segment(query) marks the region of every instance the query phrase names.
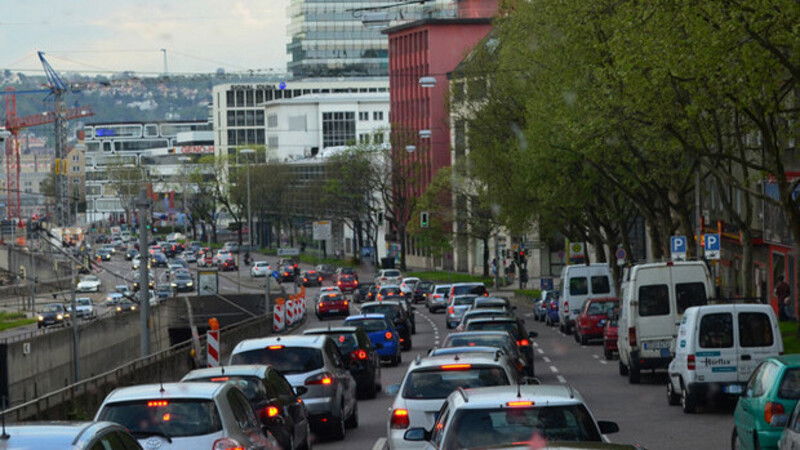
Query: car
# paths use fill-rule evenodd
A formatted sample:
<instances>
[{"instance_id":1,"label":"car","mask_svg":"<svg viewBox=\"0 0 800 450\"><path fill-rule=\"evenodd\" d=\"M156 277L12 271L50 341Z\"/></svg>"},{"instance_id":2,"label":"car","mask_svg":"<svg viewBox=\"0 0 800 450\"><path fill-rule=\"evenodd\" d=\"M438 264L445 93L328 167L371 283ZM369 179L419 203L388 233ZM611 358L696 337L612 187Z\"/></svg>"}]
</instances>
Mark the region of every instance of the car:
<instances>
[{"instance_id":1,"label":"car","mask_svg":"<svg viewBox=\"0 0 800 450\"><path fill-rule=\"evenodd\" d=\"M546 315L544 319L546 326L554 326L559 323L560 317L560 298L556 297L549 300L547 307Z\"/></svg>"},{"instance_id":2,"label":"car","mask_svg":"<svg viewBox=\"0 0 800 450\"><path fill-rule=\"evenodd\" d=\"M256 261L251 265L250 272L251 277L265 277L270 276L273 270L271 266L269 265L267 261Z\"/></svg>"},{"instance_id":3,"label":"car","mask_svg":"<svg viewBox=\"0 0 800 450\"><path fill-rule=\"evenodd\" d=\"M97 258L102 261L111 261L112 257L112 253L109 249L105 248L100 248L102 249L98 249L95 253Z\"/></svg>"},{"instance_id":4,"label":"car","mask_svg":"<svg viewBox=\"0 0 800 450\"><path fill-rule=\"evenodd\" d=\"M238 271L238 266L234 258L230 257L225 259L218 262L217 265L220 271Z\"/></svg>"},{"instance_id":5,"label":"car","mask_svg":"<svg viewBox=\"0 0 800 450\"><path fill-rule=\"evenodd\" d=\"M315 270L309 270L302 273L302 285L307 287L314 286L322 286L323 278L321 274Z\"/></svg>"},{"instance_id":6,"label":"car","mask_svg":"<svg viewBox=\"0 0 800 450\"><path fill-rule=\"evenodd\" d=\"M164 299L169 298L173 296L173 289L170 284L163 283L156 285L155 292L157 299Z\"/></svg>"},{"instance_id":7,"label":"car","mask_svg":"<svg viewBox=\"0 0 800 450\"><path fill-rule=\"evenodd\" d=\"M234 254L239 253L240 248L238 243L233 241L229 241L224 243L222 248L227 251Z\"/></svg>"},{"instance_id":8,"label":"car","mask_svg":"<svg viewBox=\"0 0 800 450\"><path fill-rule=\"evenodd\" d=\"M415 309L405 296L399 295L393 295L391 296L387 296L382 299L383 302L390 301L397 302L401 306L409 320L411 325L411 334L416 334L416 320Z\"/></svg>"},{"instance_id":9,"label":"car","mask_svg":"<svg viewBox=\"0 0 800 450\"><path fill-rule=\"evenodd\" d=\"M125 294L118 292L112 292L114 293L110 293L106 296L105 301L106 306L114 306L121 302L125 297Z\"/></svg>"},{"instance_id":10,"label":"car","mask_svg":"<svg viewBox=\"0 0 800 450\"><path fill-rule=\"evenodd\" d=\"M757 304L718 304L686 308L678 330L679 345L675 350L675 355L668 368L667 397L670 405L681 405L685 413L693 413L707 402L716 397L738 397L744 390L745 384L758 364L769 357L783 354L784 347L777 319L771 305Z\"/></svg>"},{"instance_id":11,"label":"car","mask_svg":"<svg viewBox=\"0 0 800 450\"><path fill-rule=\"evenodd\" d=\"M539 336L535 331L527 332L523 321L514 317L485 317L471 320L465 327L465 331L507 331L516 341L521 354L525 360L525 365L529 376L534 376L534 360L532 340Z\"/></svg>"},{"instance_id":12,"label":"car","mask_svg":"<svg viewBox=\"0 0 800 450\"><path fill-rule=\"evenodd\" d=\"M336 284L344 293L351 293L357 288L359 283L357 279L354 275L348 274L339 274Z\"/></svg>"},{"instance_id":13,"label":"car","mask_svg":"<svg viewBox=\"0 0 800 450\"><path fill-rule=\"evenodd\" d=\"M475 295L458 295L451 298L447 308L445 325L446 323L446 328L451 329L456 327L460 322L463 316L467 310L471 309L477 296Z\"/></svg>"},{"instance_id":14,"label":"car","mask_svg":"<svg viewBox=\"0 0 800 450\"><path fill-rule=\"evenodd\" d=\"M60 449L83 450L114 449L136 450L143 449L126 428L115 423L107 422L27 422L23 423L6 425L3 429L3 448L10 450L15 449Z\"/></svg>"},{"instance_id":15,"label":"car","mask_svg":"<svg viewBox=\"0 0 800 450\"><path fill-rule=\"evenodd\" d=\"M114 291L119 293L126 294L130 293L130 289L127 284L118 284L120 285L115 285L114 290Z\"/></svg>"},{"instance_id":16,"label":"car","mask_svg":"<svg viewBox=\"0 0 800 450\"><path fill-rule=\"evenodd\" d=\"M168 258L166 254L162 252L156 252L151 255L150 260L150 265L153 267L160 267L167 268L169 263L168 262Z\"/></svg>"},{"instance_id":17,"label":"car","mask_svg":"<svg viewBox=\"0 0 800 450\"><path fill-rule=\"evenodd\" d=\"M320 296L317 300L315 307L316 316L321 320L327 317L334 316L342 316L346 317L350 315L349 305L349 301L339 293L329 293Z\"/></svg>"},{"instance_id":18,"label":"car","mask_svg":"<svg viewBox=\"0 0 800 450\"><path fill-rule=\"evenodd\" d=\"M358 274L354 267L338 267L335 272L336 279L343 275L351 275L356 278L357 281L358 279Z\"/></svg>"},{"instance_id":19,"label":"car","mask_svg":"<svg viewBox=\"0 0 800 450\"><path fill-rule=\"evenodd\" d=\"M293 266L289 265L283 265L279 271L278 281L281 283L288 282L295 282L295 271Z\"/></svg>"},{"instance_id":20,"label":"car","mask_svg":"<svg viewBox=\"0 0 800 450\"><path fill-rule=\"evenodd\" d=\"M564 334L572 334L577 317L580 313L587 298L594 297L617 297L615 285L611 281L611 273L607 263L593 263L591 264L574 264L564 266L561 273L561 285L560 290L562 294L559 328Z\"/></svg>"},{"instance_id":21,"label":"car","mask_svg":"<svg viewBox=\"0 0 800 450\"><path fill-rule=\"evenodd\" d=\"M516 309L516 307L512 305L509 299L504 297L500 297L478 296L473 303L473 309L478 309L485 308L494 309L501 308L506 309L511 311Z\"/></svg>"},{"instance_id":22,"label":"car","mask_svg":"<svg viewBox=\"0 0 800 450\"><path fill-rule=\"evenodd\" d=\"M85 297L75 298L76 306L76 318L92 319L97 317L93 302L91 298Z\"/></svg>"},{"instance_id":23,"label":"car","mask_svg":"<svg viewBox=\"0 0 800 450\"><path fill-rule=\"evenodd\" d=\"M447 298L451 285L447 284L440 284L438 285L434 285L432 293L427 297L426 306L429 312L433 313L440 310L447 310Z\"/></svg>"},{"instance_id":24,"label":"car","mask_svg":"<svg viewBox=\"0 0 800 450\"><path fill-rule=\"evenodd\" d=\"M619 308L619 299L614 297L606 297L604 298L590 298L585 301L582 309L576 320L574 336L576 341L582 345L586 345L591 339L599 339L603 337L603 325L610 315Z\"/></svg>"},{"instance_id":25,"label":"car","mask_svg":"<svg viewBox=\"0 0 800 450\"><path fill-rule=\"evenodd\" d=\"M612 360L617 352L618 326L617 316L615 314L603 323L603 338L604 356L606 360Z\"/></svg>"},{"instance_id":26,"label":"car","mask_svg":"<svg viewBox=\"0 0 800 450\"><path fill-rule=\"evenodd\" d=\"M213 254L210 248L206 247L200 249L197 253L197 267L210 267L214 265L214 261Z\"/></svg>"},{"instance_id":27,"label":"car","mask_svg":"<svg viewBox=\"0 0 800 450\"><path fill-rule=\"evenodd\" d=\"M408 367L407 371L399 385L393 385L388 388L390 393L398 392L391 407L387 424L387 441L389 449L399 449L411 446L403 439L407 429L420 427L426 429L431 429L436 419L435 412L439 411L446 398L453 390L462 388L469 389L491 386L516 385L523 381L518 378L516 370L508 363L506 358L498 357L493 353L462 353L416 358Z\"/></svg>"},{"instance_id":28,"label":"car","mask_svg":"<svg viewBox=\"0 0 800 450\"><path fill-rule=\"evenodd\" d=\"M544 322L546 317L549 304L551 300L558 297L558 291L554 290L542 290L539 298L534 300L533 306L533 310L534 320Z\"/></svg>"},{"instance_id":29,"label":"car","mask_svg":"<svg viewBox=\"0 0 800 450\"><path fill-rule=\"evenodd\" d=\"M101 247L98 251L101 250L109 252L113 256L116 252L116 246L113 242L110 244L108 244Z\"/></svg>"},{"instance_id":30,"label":"car","mask_svg":"<svg viewBox=\"0 0 800 450\"><path fill-rule=\"evenodd\" d=\"M619 427L616 423L607 421L596 421L579 392L570 386L561 385L528 385L483 387L472 389L455 389L449 394L436 414L436 420L429 429L422 427L409 427L404 434L404 439L413 443L428 442L434 449L466 448L505 448L521 443L529 442L533 434L537 433L546 441L565 441L577 443L602 443L604 435L619 432ZM596 448L579 446L575 448ZM559 445L553 448L565 448Z\"/></svg>"},{"instance_id":31,"label":"car","mask_svg":"<svg viewBox=\"0 0 800 450\"><path fill-rule=\"evenodd\" d=\"M80 278L75 291L83 293L86 292L99 292L102 285L101 281L98 276L92 275L86 275Z\"/></svg>"},{"instance_id":32,"label":"car","mask_svg":"<svg viewBox=\"0 0 800 450\"><path fill-rule=\"evenodd\" d=\"M377 350L378 354L382 360L388 361L390 365L395 366L399 365L402 361L400 342L400 336L391 319L382 314L374 314L366 313L350 316L345 320L345 324L363 328L367 334L372 344Z\"/></svg>"},{"instance_id":33,"label":"car","mask_svg":"<svg viewBox=\"0 0 800 450\"><path fill-rule=\"evenodd\" d=\"M173 258L170 262L170 265L176 265L181 267L187 270L190 268L189 264L185 259L180 257L175 257L177 258Z\"/></svg>"},{"instance_id":34,"label":"car","mask_svg":"<svg viewBox=\"0 0 800 450\"><path fill-rule=\"evenodd\" d=\"M177 292L193 292L195 289L194 285L194 281L190 273L183 272L179 272L173 277L172 277L170 285Z\"/></svg>"},{"instance_id":35,"label":"car","mask_svg":"<svg viewBox=\"0 0 800 450\"><path fill-rule=\"evenodd\" d=\"M37 315L37 327L39 329L54 325L65 325L68 313L64 305L60 303L51 303L44 306Z\"/></svg>"},{"instance_id":36,"label":"car","mask_svg":"<svg viewBox=\"0 0 800 450\"><path fill-rule=\"evenodd\" d=\"M285 377L269 365L230 365L222 367L195 369L183 376L180 382L207 382L235 384L244 394L264 428L276 438L282 450L311 449L310 423L307 410L299 395L306 392L306 388L299 388L295 391Z\"/></svg>"},{"instance_id":37,"label":"car","mask_svg":"<svg viewBox=\"0 0 800 450\"><path fill-rule=\"evenodd\" d=\"M395 296L402 297L405 301L405 297L400 289L399 285L391 284L384 284L378 286L376 295L375 300L379 301L383 300L385 296Z\"/></svg>"},{"instance_id":38,"label":"car","mask_svg":"<svg viewBox=\"0 0 800 450\"><path fill-rule=\"evenodd\" d=\"M369 282L365 283L360 283L357 289L353 293L353 301L356 303L360 303L367 302L372 300L371 290L376 284Z\"/></svg>"},{"instance_id":39,"label":"car","mask_svg":"<svg viewBox=\"0 0 800 450\"><path fill-rule=\"evenodd\" d=\"M319 297L321 297L327 294L336 293L342 295L344 294L338 286L324 286L319 289Z\"/></svg>"},{"instance_id":40,"label":"car","mask_svg":"<svg viewBox=\"0 0 800 450\"><path fill-rule=\"evenodd\" d=\"M359 316L349 316L345 321L343 326L339 326L324 328L315 328L304 330L303 335L326 335L332 338L344 358L349 358L348 369L356 382L357 392L360 398L374 398L381 389L381 356L378 351L386 346L376 344L372 337L374 324L366 321L350 321L350 318Z\"/></svg>"},{"instance_id":41,"label":"car","mask_svg":"<svg viewBox=\"0 0 800 450\"><path fill-rule=\"evenodd\" d=\"M738 400L733 416L734 425L731 440L731 447L750 450L776 448L786 423L786 415L794 410L800 398L800 353L768 358L761 363L750 376L743 394Z\"/></svg>"},{"instance_id":42,"label":"car","mask_svg":"<svg viewBox=\"0 0 800 450\"><path fill-rule=\"evenodd\" d=\"M374 282L379 285L388 285L386 284L399 285L402 281L402 275L400 271L395 269L380 269L374 278Z\"/></svg>"},{"instance_id":43,"label":"car","mask_svg":"<svg viewBox=\"0 0 800 450\"><path fill-rule=\"evenodd\" d=\"M410 300L408 301L413 301L413 297L416 286L421 280L416 277L407 277L403 278L399 286L400 286L401 292Z\"/></svg>"},{"instance_id":44,"label":"car","mask_svg":"<svg viewBox=\"0 0 800 450\"><path fill-rule=\"evenodd\" d=\"M136 385L116 388L105 397L95 416L95 420L115 422L128 429L145 448L256 448L278 449L279 446L274 437L265 435L258 419L242 391L232 383L193 382L189 383L169 383Z\"/></svg>"},{"instance_id":45,"label":"car","mask_svg":"<svg viewBox=\"0 0 800 450\"><path fill-rule=\"evenodd\" d=\"M168 262L167 269L170 274L171 275L174 271L184 269L183 265L174 261Z\"/></svg>"},{"instance_id":46,"label":"car","mask_svg":"<svg viewBox=\"0 0 800 450\"><path fill-rule=\"evenodd\" d=\"M139 274L138 270L132 274L133 283L132 284L133 292L138 292L140 288ZM153 273L149 271L148 276L148 289L155 289L155 277Z\"/></svg>"},{"instance_id":47,"label":"car","mask_svg":"<svg viewBox=\"0 0 800 450\"><path fill-rule=\"evenodd\" d=\"M334 275L335 271L334 267L328 264L320 264L315 267L315 270L322 275L324 279L329 279Z\"/></svg>"},{"instance_id":48,"label":"car","mask_svg":"<svg viewBox=\"0 0 800 450\"><path fill-rule=\"evenodd\" d=\"M263 364L270 365L283 375L295 388L304 387L309 390L301 396L308 410L313 431L328 434L332 439L341 440L345 438L345 428L354 428L358 426L358 405L356 399L356 381L348 370L339 349L330 337L322 335L289 335L242 340L238 343L231 353L229 364Z\"/></svg>"},{"instance_id":49,"label":"car","mask_svg":"<svg viewBox=\"0 0 800 450\"><path fill-rule=\"evenodd\" d=\"M390 318L397 331L400 338L401 350L410 350L412 346L412 326L411 321L403 305L404 301L381 301L379 302L371 302L363 304L360 309L362 314L383 314Z\"/></svg>"},{"instance_id":50,"label":"car","mask_svg":"<svg viewBox=\"0 0 800 450\"><path fill-rule=\"evenodd\" d=\"M132 263L132 270L137 270L140 268L141 260L140 256L137 255L137 256L133 258ZM152 265L149 258L147 258L147 265L148 269L152 267Z\"/></svg>"},{"instance_id":51,"label":"car","mask_svg":"<svg viewBox=\"0 0 800 450\"><path fill-rule=\"evenodd\" d=\"M421 302L423 303L427 303L427 298L433 291L435 284L430 281L423 280L416 284L414 289L413 294L412 302L417 303Z\"/></svg>"},{"instance_id":52,"label":"car","mask_svg":"<svg viewBox=\"0 0 800 450\"><path fill-rule=\"evenodd\" d=\"M197 256L194 251L188 250L183 252L183 259L188 263L196 263L197 261Z\"/></svg>"},{"instance_id":53,"label":"car","mask_svg":"<svg viewBox=\"0 0 800 450\"><path fill-rule=\"evenodd\" d=\"M517 369L518 373L522 376L527 376L529 372L526 365L527 361L521 352L515 338L507 332L503 331L470 331L468 332L462 332L450 333L443 339L441 349L452 347L492 347L503 351L509 358Z\"/></svg>"},{"instance_id":54,"label":"car","mask_svg":"<svg viewBox=\"0 0 800 450\"><path fill-rule=\"evenodd\" d=\"M776 426L783 426L785 427L778 442L777 448L780 450L790 450L800 448L800 419L799 421L800 409L796 404L794 410L789 414L776 415L771 422Z\"/></svg>"},{"instance_id":55,"label":"car","mask_svg":"<svg viewBox=\"0 0 800 450\"><path fill-rule=\"evenodd\" d=\"M233 259L233 253L230 252L224 249L221 249L217 251L217 252L213 257L213 263L218 265L219 264L224 261L228 259Z\"/></svg>"},{"instance_id":56,"label":"car","mask_svg":"<svg viewBox=\"0 0 800 450\"><path fill-rule=\"evenodd\" d=\"M118 313L133 311L137 310L138 305L129 299L125 298L116 303L115 310Z\"/></svg>"},{"instance_id":57,"label":"car","mask_svg":"<svg viewBox=\"0 0 800 450\"><path fill-rule=\"evenodd\" d=\"M473 319L480 317L513 317L513 314L507 310L502 308L484 308L480 309L471 309L466 311L463 315L455 331L464 331L468 322Z\"/></svg>"}]
</instances>

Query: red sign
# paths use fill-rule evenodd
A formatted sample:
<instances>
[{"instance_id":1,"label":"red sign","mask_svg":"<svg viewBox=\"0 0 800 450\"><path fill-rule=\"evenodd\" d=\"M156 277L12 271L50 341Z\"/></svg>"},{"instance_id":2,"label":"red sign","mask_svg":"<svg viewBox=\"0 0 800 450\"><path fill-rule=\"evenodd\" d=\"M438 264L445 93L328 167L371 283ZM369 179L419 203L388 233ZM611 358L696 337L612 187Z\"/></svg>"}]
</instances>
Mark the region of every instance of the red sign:
<instances>
[{"instance_id":1,"label":"red sign","mask_svg":"<svg viewBox=\"0 0 800 450\"><path fill-rule=\"evenodd\" d=\"M187 154L214 154L214 145L190 145L188 146L182 146L176 147L180 149L180 153Z\"/></svg>"}]
</instances>

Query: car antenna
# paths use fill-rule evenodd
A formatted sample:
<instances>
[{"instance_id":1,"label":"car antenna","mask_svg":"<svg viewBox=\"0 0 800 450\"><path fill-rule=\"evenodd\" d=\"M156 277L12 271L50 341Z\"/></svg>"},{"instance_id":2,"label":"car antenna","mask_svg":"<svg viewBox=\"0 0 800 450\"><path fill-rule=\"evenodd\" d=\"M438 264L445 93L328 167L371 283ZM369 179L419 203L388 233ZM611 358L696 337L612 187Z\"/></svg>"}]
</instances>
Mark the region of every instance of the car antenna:
<instances>
[{"instance_id":1,"label":"car antenna","mask_svg":"<svg viewBox=\"0 0 800 450\"><path fill-rule=\"evenodd\" d=\"M7 433L6 428L5 413L7 397L4 395L2 398L2 406L3 410L1 414L0 415L0 419L2 422L2 434L0 434L0 439L4 440L8 440L11 436Z\"/></svg>"},{"instance_id":2,"label":"car antenna","mask_svg":"<svg viewBox=\"0 0 800 450\"><path fill-rule=\"evenodd\" d=\"M517 384L517 398L521 398L521 384L518 379Z\"/></svg>"}]
</instances>

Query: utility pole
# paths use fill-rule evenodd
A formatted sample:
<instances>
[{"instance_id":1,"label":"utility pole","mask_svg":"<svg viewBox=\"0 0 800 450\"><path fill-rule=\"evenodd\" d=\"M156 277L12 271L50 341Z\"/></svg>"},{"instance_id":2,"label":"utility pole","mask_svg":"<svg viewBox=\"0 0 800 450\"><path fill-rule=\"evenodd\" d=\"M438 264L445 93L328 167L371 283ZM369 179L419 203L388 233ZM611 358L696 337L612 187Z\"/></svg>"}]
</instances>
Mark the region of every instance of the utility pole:
<instances>
[{"instance_id":1,"label":"utility pole","mask_svg":"<svg viewBox=\"0 0 800 450\"><path fill-rule=\"evenodd\" d=\"M30 289L30 308L31 312L35 312L36 286L38 279L36 271L36 259L33 253L33 249L31 245L29 252L31 272L31 274L29 277Z\"/></svg>"},{"instance_id":2,"label":"utility pole","mask_svg":"<svg viewBox=\"0 0 800 450\"><path fill-rule=\"evenodd\" d=\"M248 225L248 244L251 248L253 244L253 226L251 210L251 195L250 172L250 166L248 163L247 172L247 203Z\"/></svg>"},{"instance_id":3,"label":"utility pole","mask_svg":"<svg viewBox=\"0 0 800 450\"><path fill-rule=\"evenodd\" d=\"M80 379L80 364L79 341L78 319L76 301L76 292L77 278L76 265L74 261L69 261L72 268L71 273L71 281L72 285L71 294L71 309L70 318L72 327L73 351L73 358L74 356L73 367L74 371L73 376L73 380L76 384Z\"/></svg>"},{"instance_id":4,"label":"utility pole","mask_svg":"<svg viewBox=\"0 0 800 450\"><path fill-rule=\"evenodd\" d=\"M135 201L135 205L138 211L139 223L139 253L140 257L139 276L140 330L140 356L146 356L150 354L149 309L149 275L148 264L149 260L148 245L149 238L147 225L150 220L150 202L147 196L146 189L141 189L139 195Z\"/></svg>"},{"instance_id":5,"label":"utility pole","mask_svg":"<svg viewBox=\"0 0 800 450\"><path fill-rule=\"evenodd\" d=\"M499 249L498 234L496 233L494 237L495 255L495 288L498 289L500 288L500 258Z\"/></svg>"},{"instance_id":6,"label":"utility pole","mask_svg":"<svg viewBox=\"0 0 800 450\"><path fill-rule=\"evenodd\" d=\"M165 77L168 76L168 72L167 55L167 51L164 47L159 50L163 53L163 65L164 71L163 69L163 74Z\"/></svg>"}]
</instances>

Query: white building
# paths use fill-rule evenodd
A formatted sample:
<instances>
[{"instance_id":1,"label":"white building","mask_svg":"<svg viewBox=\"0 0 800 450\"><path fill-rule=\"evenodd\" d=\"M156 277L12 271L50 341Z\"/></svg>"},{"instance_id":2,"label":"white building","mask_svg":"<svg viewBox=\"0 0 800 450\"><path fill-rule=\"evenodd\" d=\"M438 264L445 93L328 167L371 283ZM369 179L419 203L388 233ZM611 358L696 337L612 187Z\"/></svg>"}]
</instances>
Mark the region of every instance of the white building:
<instances>
[{"instance_id":1,"label":"white building","mask_svg":"<svg viewBox=\"0 0 800 450\"><path fill-rule=\"evenodd\" d=\"M389 95L387 91L380 93L344 93L310 94L288 99L273 100L265 104L266 128L266 139L270 157L282 161L313 156L327 148L357 144L382 144L389 141Z\"/></svg>"},{"instance_id":2,"label":"white building","mask_svg":"<svg viewBox=\"0 0 800 450\"><path fill-rule=\"evenodd\" d=\"M374 78L310 79L276 83L272 82L258 83L233 83L214 85L212 92L212 116L214 135L214 145L218 155L234 154L237 146L254 145L268 145L265 133L264 103L271 101L287 99L310 94L347 93L386 93L389 89L388 77Z\"/></svg>"}]
</instances>

